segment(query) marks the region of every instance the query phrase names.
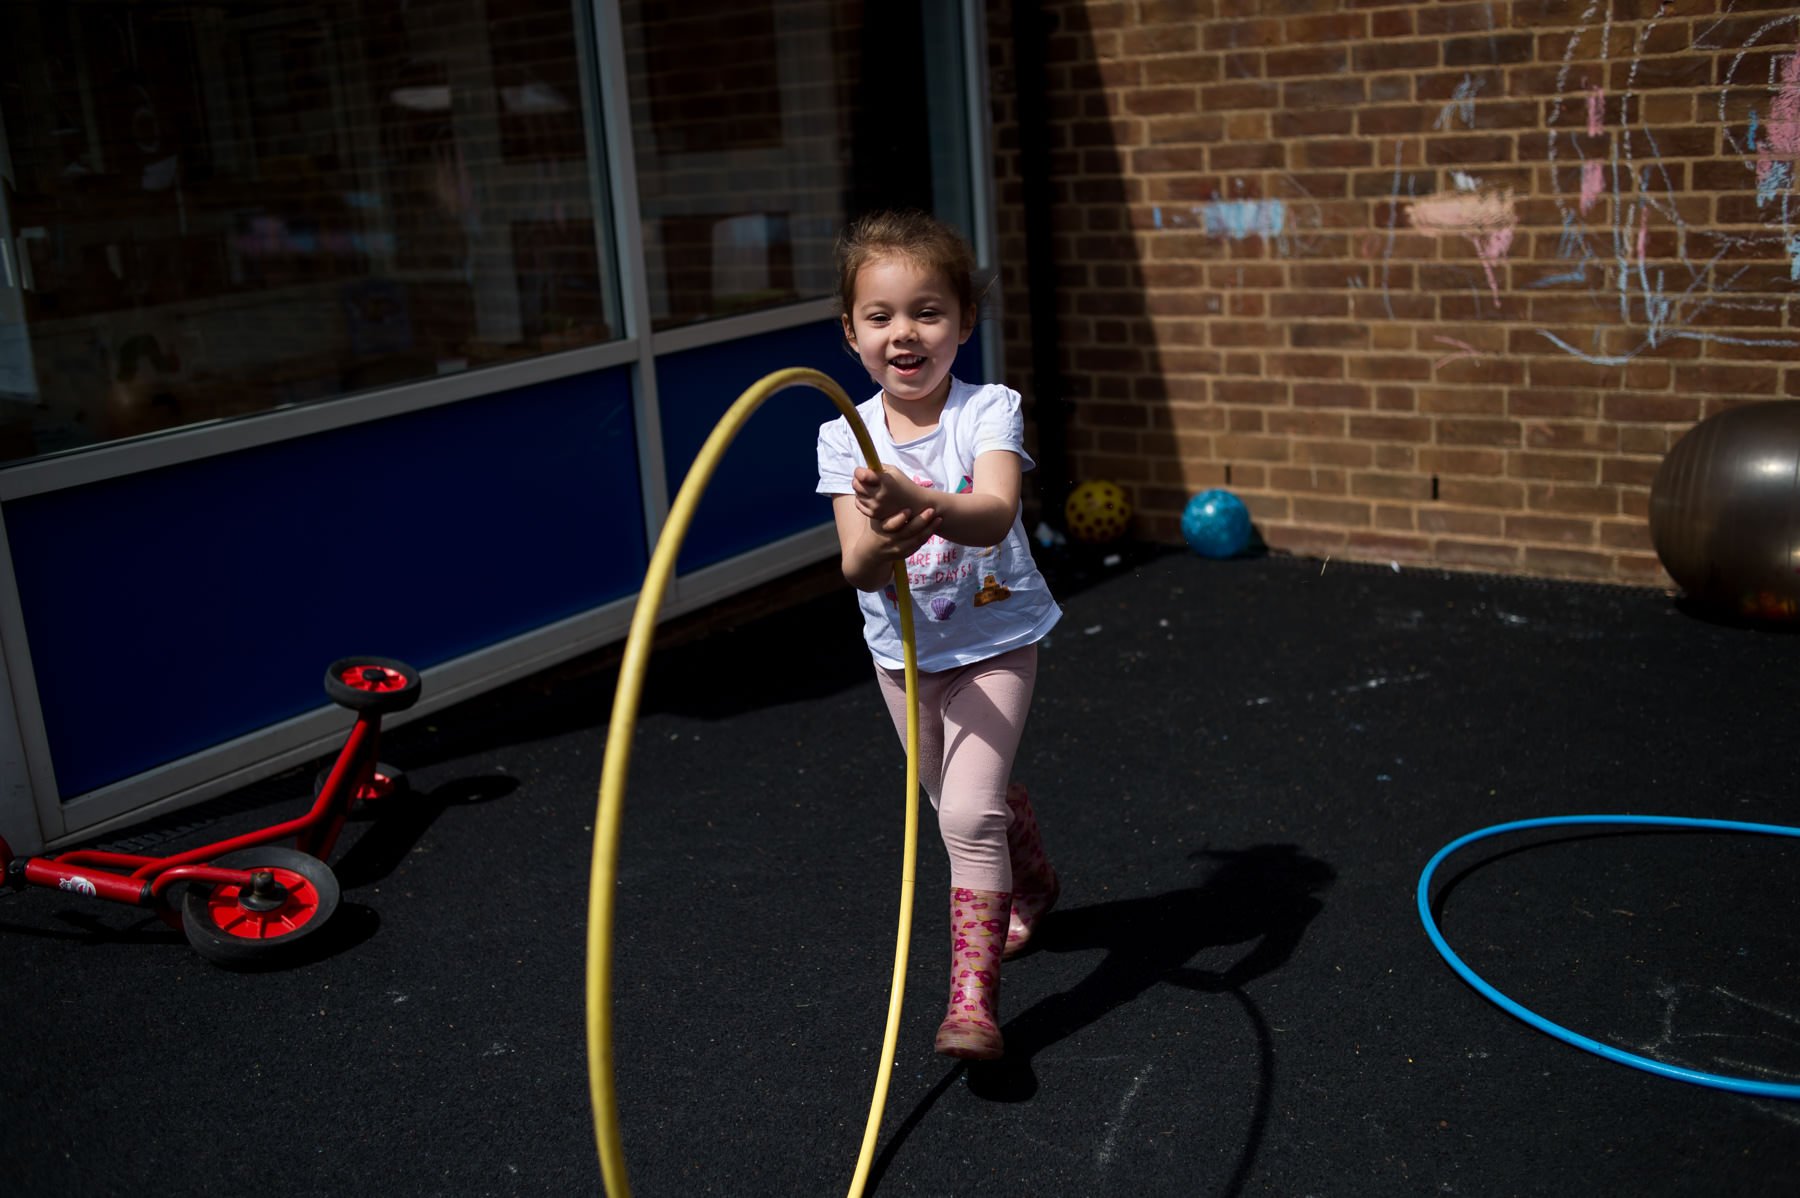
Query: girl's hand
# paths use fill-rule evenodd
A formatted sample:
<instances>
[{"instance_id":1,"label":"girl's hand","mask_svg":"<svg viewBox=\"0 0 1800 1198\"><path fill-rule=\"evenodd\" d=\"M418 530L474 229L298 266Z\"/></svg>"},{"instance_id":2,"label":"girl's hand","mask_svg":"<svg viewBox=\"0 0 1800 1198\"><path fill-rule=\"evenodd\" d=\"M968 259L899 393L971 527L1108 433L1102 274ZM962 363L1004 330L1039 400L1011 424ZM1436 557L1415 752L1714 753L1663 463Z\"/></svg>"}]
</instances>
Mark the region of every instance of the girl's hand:
<instances>
[{"instance_id":1,"label":"girl's hand","mask_svg":"<svg viewBox=\"0 0 1800 1198\"><path fill-rule=\"evenodd\" d=\"M885 469L879 473L864 466L858 466L853 473L852 484L858 510L873 522L885 522L898 515L921 509L928 501L922 488L893 469Z\"/></svg>"},{"instance_id":2,"label":"girl's hand","mask_svg":"<svg viewBox=\"0 0 1800 1198\"><path fill-rule=\"evenodd\" d=\"M903 510L884 520L870 519L870 534L875 543L876 555L886 562L903 561L919 550L925 542L937 533L942 521L935 509L927 507L915 517Z\"/></svg>"},{"instance_id":3,"label":"girl's hand","mask_svg":"<svg viewBox=\"0 0 1800 1198\"><path fill-rule=\"evenodd\" d=\"M932 537L939 534L943 521L939 509L934 506L923 507L916 515L906 508L877 521L862 514L858 497L850 494L838 494L833 497L833 511L840 542L842 571L846 581L861 591L878 592L893 579L895 566L918 551Z\"/></svg>"}]
</instances>

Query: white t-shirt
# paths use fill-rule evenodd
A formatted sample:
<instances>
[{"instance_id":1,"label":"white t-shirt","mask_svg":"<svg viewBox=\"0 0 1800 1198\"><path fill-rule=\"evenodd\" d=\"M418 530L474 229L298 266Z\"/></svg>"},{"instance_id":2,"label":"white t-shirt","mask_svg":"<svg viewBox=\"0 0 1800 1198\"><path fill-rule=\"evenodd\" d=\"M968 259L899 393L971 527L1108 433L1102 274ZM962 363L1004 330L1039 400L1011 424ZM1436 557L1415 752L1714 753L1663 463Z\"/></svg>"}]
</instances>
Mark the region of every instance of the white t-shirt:
<instances>
[{"instance_id":1,"label":"white t-shirt","mask_svg":"<svg viewBox=\"0 0 1800 1198\"><path fill-rule=\"evenodd\" d=\"M1051 630L1062 614L1034 562L1022 522L1020 508L1004 541L990 548L962 546L934 536L907 560L919 668L930 673L973 663L1037 642ZM1019 455L1022 471L1035 466L1023 446L1020 395L1000 385L971 386L953 378L936 430L901 445L891 440L880 393L857 407L882 462L899 468L922 487L958 493L972 489L974 462L981 453L1002 449ZM842 416L821 426L817 447L820 494L851 495L854 468L867 464L847 420ZM867 642L877 663L892 670L904 667L896 589L891 582L878 593L858 591Z\"/></svg>"}]
</instances>

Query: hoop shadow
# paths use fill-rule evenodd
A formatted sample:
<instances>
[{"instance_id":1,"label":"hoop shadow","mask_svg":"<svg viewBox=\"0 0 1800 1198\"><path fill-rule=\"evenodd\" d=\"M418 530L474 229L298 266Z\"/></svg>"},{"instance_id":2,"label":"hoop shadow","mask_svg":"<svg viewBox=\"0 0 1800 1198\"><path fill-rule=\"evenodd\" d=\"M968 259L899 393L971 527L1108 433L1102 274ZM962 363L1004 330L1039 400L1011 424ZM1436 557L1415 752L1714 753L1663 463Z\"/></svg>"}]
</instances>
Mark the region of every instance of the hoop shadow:
<instances>
[{"instance_id":1,"label":"hoop shadow","mask_svg":"<svg viewBox=\"0 0 1800 1198\"><path fill-rule=\"evenodd\" d=\"M1242 1152L1223 1194L1239 1194L1250 1173L1267 1123L1275 1069L1272 1037L1258 1007L1244 989L1250 982L1285 965L1324 903L1316 895L1335 882L1336 869L1288 844L1267 844L1240 850L1199 850L1188 858L1219 863L1199 886L1052 913L1036 933L1034 952L1104 952L1093 971L1069 990L1044 998L1003 1025L1007 1054L1001 1061L967 1065L969 1091L990 1101L1017 1102L1032 1099L1039 1087L1032 1060L1039 1052L1089 1026L1158 985L1171 984L1191 991L1229 995L1243 1007L1253 1026L1258 1048L1256 1099ZM966 1067L959 1063L911 1111L872 1168L870 1182L877 1183L907 1137ZM1201 969L1188 964L1202 950L1247 945L1245 954L1224 970Z\"/></svg>"}]
</instances>

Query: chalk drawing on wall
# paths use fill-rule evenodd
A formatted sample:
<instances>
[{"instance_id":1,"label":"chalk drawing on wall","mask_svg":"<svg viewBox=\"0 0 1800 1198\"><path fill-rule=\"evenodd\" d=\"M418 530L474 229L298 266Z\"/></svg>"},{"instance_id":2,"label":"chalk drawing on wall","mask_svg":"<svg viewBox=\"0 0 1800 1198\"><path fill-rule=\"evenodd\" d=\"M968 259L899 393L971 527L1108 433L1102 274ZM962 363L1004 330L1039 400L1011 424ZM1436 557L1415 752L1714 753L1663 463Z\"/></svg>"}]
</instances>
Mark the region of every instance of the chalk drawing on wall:
<instances>
[{"instance_id":1,"label":"chalk drawing on wall","mask_svg":"<svg viewBox=\"0 0 1800 1198\"><path fill-rule=\"evenodd\" d=\"M1635 343L1621 351L1603 349L1606 327L1578 331L1541 328L1538 333L1564 352L1597 364L1620 365L1673 338L1763 346L1800 345L1788 336L1726 333L1710 327L1720 312L1755 313L1740 324L1765 325L1782 301L1768 293L1767 258L1786 262L1783 275L1800 280L1800 239L1791 221L1792 156L1800 153L1800 67L1794 53L1774 58L1766 81L1739 80L1739 68L1753 48L1778 45L1777 31L1800 23L1800 14L1770 19L1740 47L1720 93L1721 121L1731 105L1753 95L1747 144L1739 142L1730 123L1723 125L1727 152L1736 154L1754 180L1762 223L1749 231L1693 226L1678 202L1677 176L1662 159L1658 129L1649 124L1636 84L1645 48L1661 17L1647 20L1638 31L1623 87L1611 95L1575 61L1578 48L1595 31L1591 19L1608 7L1594 0L1568 39L1558 72L1556 95L1548 112L1550 179L1563 227L1557 253L1570 269L1537 281L1533 287L1586 286L1598 301L1616 308L1618 324L1642 330ZM1600 46L1612 45L1614 24L1608 10L1598 29Z\"/></svg>"},{"instance_id":2,"label":"chalk drawing on wall","mask_svg":"<svg viewBox=\"0 0 1800 1198\"><path fill-rule=\"evenodd\" d=\"M1441 108L1433 127L1439 131L1449 128L1453 115L1466 127L1471 128L1475 127L1475 99L1482 89L1483 82L1466 73L1452 94L1452 100Z\"/></svg>"},{"instance_id":3,"label":"chalk drawing on wall","mask_svg":"<svg viewBox=\"0 0 1800 1198\"><path fill-rule=\"evenodd\" d=\"M1208 235L1240 240L1253 236L1276 239L1282 238L1285 229L1286 205L1283 200L1221 200L1210 201L1200 206L1204 229Z\"/></svg>"},{"instance_id":4,"label":"chalk drawing on wall","mask_svg":"<svg viewBox=\"0 0 1800 1198\"><path fill-rule=\"evenodd\" d=\"M1474 246L1496 305L1500 303L1500 289L1496 267L1505 257L1513 242L1518 221L1514 193L1509 189L1484 189L1477 180L1463 176L1458 178L1456 190L1408 202L1405 209L1412 226L1423 233L1462 236Z\"/></svg>"},{"instance_id":5,"label":"chalk drawing on wall","mask_svg":"<svg viewBox=\"0 0 1800 1198\"><path fill-rule=\"evenodd\" d=\"M1216 195L1199 204L1154 206L1150 211L1153 229L1198 229L1208 237L1224 241L1262 240L1273 254L1284 257L1301 256L1314 252L1319 246L1316 236L1325 225L1320 207L1303 185L1289 173L1274 175L1276 185L1295 194L1287 198L1272 198L1242 194L1243 180L1233 183L1239 194Z\"/></svg>"}]
</instances>

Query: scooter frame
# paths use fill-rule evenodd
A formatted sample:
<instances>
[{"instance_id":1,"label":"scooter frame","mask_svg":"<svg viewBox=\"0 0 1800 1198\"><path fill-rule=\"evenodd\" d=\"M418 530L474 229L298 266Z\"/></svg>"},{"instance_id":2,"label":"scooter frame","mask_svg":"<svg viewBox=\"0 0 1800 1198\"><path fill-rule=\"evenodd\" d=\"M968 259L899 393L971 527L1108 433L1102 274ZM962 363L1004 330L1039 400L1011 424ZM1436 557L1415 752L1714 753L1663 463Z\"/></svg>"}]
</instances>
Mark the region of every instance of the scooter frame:
<instances>
[{"instance_id":1,"label":"scooter frame","mask_svg":"<svg viewBox=\"0 0 1800 1198\"><path fill-rule=\"evenodd\" d=\"M0 836L0 857L7 883L17 888L42 887L155 910L169 925L180 927L195 950L214 963L237 967L277 963L321 930L337 907L340 887L326 862L355 803L389 798L405 789L404 775L378 761L382 715L410 708L421 694L418 671L395 659L365 656L340 659L327 669L323 685L334 702L356 712L356 720L336 758L318 783L311 809L303 816L167 856L150 856L83 848L55 855L16 857ZM292 849L272 843L293 836Z\"/></svg>"}]
</instances>

